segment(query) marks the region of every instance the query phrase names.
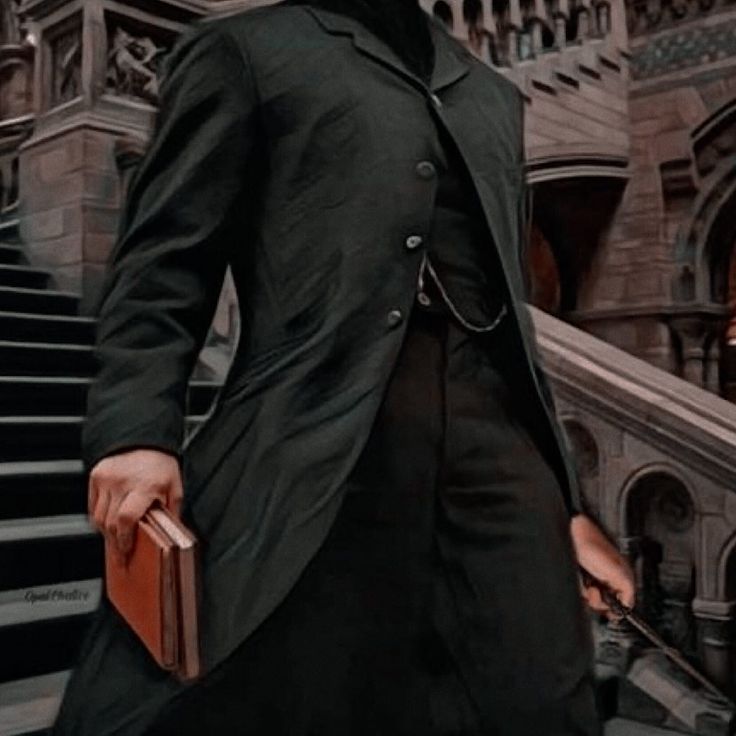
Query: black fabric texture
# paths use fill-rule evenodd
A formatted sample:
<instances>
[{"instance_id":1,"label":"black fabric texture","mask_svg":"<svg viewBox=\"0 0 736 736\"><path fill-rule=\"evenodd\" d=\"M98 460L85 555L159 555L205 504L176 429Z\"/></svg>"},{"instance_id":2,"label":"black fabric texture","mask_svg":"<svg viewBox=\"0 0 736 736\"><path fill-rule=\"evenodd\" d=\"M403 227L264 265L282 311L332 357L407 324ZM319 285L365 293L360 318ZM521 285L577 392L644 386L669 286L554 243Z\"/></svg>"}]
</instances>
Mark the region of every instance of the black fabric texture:
<instances>
[{"instance_id":1,"label":"black fabric texture","mask_svg":"<svg viewBox=\"0 0 736 736\"><path fill-rule=\"evenodd\" d=\"M145 736L346 736L601 736L594 694L591 632L578 591L574 556L567 531L567 515L555 477L529 433L514 392L514 369L503 356L508 333L501 330L482 336L466 333L444 315L416 309L386 394L364 452L347 481L343 505L326 540L284 602L244 644L210 676L165 708Z\"/></svg>"}]
</instances>

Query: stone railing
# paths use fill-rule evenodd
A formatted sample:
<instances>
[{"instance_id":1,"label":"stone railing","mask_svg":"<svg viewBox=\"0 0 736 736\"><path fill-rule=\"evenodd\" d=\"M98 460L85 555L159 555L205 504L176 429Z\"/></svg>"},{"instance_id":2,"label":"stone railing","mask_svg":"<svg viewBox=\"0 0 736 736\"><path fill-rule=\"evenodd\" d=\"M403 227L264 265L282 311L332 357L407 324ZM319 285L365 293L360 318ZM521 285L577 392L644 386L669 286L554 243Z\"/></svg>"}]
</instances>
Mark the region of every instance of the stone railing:
<instances>
[{"instance_id":1,"label":"stone railing","mask_svg":"<svg viewBox=\"0 0 736 736\"><path fill-rule=\"evenodd\" d=\"M641 608L670 643L686 650L703 670L730 695L736 694L736 465L736 406L538 310L531 308L545 370L550 377L560 416L576 458L586 507L617 541L638 572ZM618 645L636 638L634 631L622 632L620 628L611 632Z\"/></svg>"}]
</instances>

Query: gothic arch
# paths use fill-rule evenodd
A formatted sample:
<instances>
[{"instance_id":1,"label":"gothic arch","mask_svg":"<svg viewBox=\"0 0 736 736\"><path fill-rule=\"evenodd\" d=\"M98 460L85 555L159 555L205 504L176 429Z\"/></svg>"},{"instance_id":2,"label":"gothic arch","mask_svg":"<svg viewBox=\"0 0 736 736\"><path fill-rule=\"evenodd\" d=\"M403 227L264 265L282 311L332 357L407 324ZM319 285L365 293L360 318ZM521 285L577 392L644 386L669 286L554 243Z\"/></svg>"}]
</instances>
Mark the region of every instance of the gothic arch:
<instances>
[{"instance_id":1,"label":"gothic arch","mask_svg":"<svg viewBox=\"0 0 736 736\"><path fill-rule=\"evenodd\" d=\"M698 576L702 568L699 557L699 530L693 495L686 484L672 468L657 464L643 468L631 478L622 496L622 517L624 532L629 541L631 560L636 574L637 594L640 609L654 628L677 648L690 655L695 655L697 650L697 630L692 606L698 589Z\"/></svg>"},{"instance_id":2,"label":"gothic arch","mask_svg":"<svg viewBox=\"0 0 736 736\"><path fill-rule=\"evenodd\" d=\"M438 0L434 4L432 10L433 15L443 22L451 31L454 27L454 17L452 8L449 3L444 0Z\"/></svg>"},{"instance_id":3,"label":"gothic arch","mask_svg":"<svg viewBox=\"0 0 736 736\"><path fill-rule=\"evenodd\" d=\"M464 21L471 26L476 26L481 24L483 19L483 8L481 0L463 0L462 9Z\"/></svg>"},{"instance_id":4,"label":"gothic arch","mask_svg":"<svg viewBox=\"0 0 736 736\"><path fill-rule=\"evenodd\" d=\"M715 587L717 599L727 601L736 600L736 532L725 543L718 554L716 570L716 585Z\"/></svg>"},{"instance_id":5,"label":"gothic arch","mask_svg":"<svg viewBox=\"0 0 736 736\"><path fill-rule=\"evenodd\" d=\"M696 496L692 492L688 482L677 468L667 463L653 462L640 467L630 474L622 486L618 501L618 509L619 513L618 524L619 533L623 536L632 536L635 531L632 527L628 512L631 506L632 494L636 492L641 486L642 481L655 476L665 476L671 478L683 488L687 493L695 515L700 514Z\"/></svg>"},{"instance_id":6,"label":"gothic arch","mask_svg":"<svg viewBox=\"0 0 736 736\"><path fill-rule=\"evenodd\" d=\"M592 264L599 253L599 247L620 202L626 182L619 167L625 165L625 161L605 156L592 156L586 163L562 152L558 156L533 160L529 168L532 191L532 228L529 248L526 253L532 291L539 294L541 300L536 305L552 313L563 314L584 308L595 285L591 283Z\"/></svg>"},{"instance_id":7,"label":"gothic arch","mask_svg":"<svg viewBox=\"0 0 736 736\"><path fill-rule=\"evenodd\" d=\"M0 4L0 46L9 45L17 45L22 42L18 12L19 4L17 0L3 0Z\"/></svg>"},{"instance_id":8,"label":"gothic arch","mask_svg":"<svg viewBox=\"0 0 736 736\"><path fill-rule=\"evenodd\" d=\"M700 190L695 197L689 217L678 236L674 257L679 265L674 275L673 294L676 301L711 310L715 321L704 348L713 356L712 365L717 374L711 372L709 380L727 400L736 401L736 218L732 215L736 208L736 168L733 163L736 152L736 99L732 90L730 99L712 112L691 132L692 154L690 164L700 178Z\"/></svg>"},{"instance_id":9,"label":"gothic arch","mask_svg":"<svg viewBox=\"0 0 736 736\"><path fill-rule=\"evenodd\" d=\"M676 258L680 266L674 291L681 301L694 301L700 303L723 303L727 296L727 280L728 264L736 237L736 218L732 217L736 206L736 169L733 165L733 156L736 151L736 98L732 98L692 131L693 162L704 185L694 200L689 221L683 230L676 248Z\"/></svg>"}]
</instances>

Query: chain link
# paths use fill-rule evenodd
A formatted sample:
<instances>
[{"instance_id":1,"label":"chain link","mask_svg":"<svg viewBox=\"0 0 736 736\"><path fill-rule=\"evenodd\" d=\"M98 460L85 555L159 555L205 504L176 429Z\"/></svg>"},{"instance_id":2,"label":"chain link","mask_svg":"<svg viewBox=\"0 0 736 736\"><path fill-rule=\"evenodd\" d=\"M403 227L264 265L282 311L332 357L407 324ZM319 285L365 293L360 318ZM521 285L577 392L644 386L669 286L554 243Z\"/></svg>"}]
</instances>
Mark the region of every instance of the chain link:
<instances>
[{"instance_id":1,"label":"chain link","mask_svg":"<svg viewBox=\"0 0 736 736\"><path fill-rule=\"evenodd\" d=\"M451 312L461 325L471 332L480 333L487 333L494 329L500 322L507 312L506 304L503 304L496 318L490 323L486 325L476 325L465 319L452 301L428 258L425 251L421 265L418 280L418 289L420 294L424 293L424 272L426 268Z\"/></svg>"}]
</instances>

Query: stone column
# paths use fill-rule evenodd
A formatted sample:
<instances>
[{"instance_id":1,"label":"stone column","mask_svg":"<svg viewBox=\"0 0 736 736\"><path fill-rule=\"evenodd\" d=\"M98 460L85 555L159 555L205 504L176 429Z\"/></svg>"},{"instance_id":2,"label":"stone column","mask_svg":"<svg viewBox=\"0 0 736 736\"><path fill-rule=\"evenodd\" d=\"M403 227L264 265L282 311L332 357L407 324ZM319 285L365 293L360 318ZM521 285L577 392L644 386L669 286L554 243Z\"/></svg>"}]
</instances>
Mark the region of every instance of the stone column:
<instances>
[{"instance_id":1,"label":"stone column","mask_svg":"<svg viewBox=\"0 0 736 736\"><path fill-rule=\"evenodd\" d=\"M612 666L622 675L626 672L633 656L633 651L638 639L638 634L627 621L623 620L619 622L607 622L606 627L605 643L601 648L601 661ZM621 552L634 567L639 556L639 548L640 538L636 536L620 537L618 546Z\"/></svg>"},{"instance_id":2,"label":"stone column","mask_svg":"<svg viewBox=\"0 0 736 736\"><path fill-rule=\"evenodd\" d=\"M581 0L578 10L578 28L576 40L580 41L584 41L590 37L591 33L590 23L591 7L591 0Z\"/></svg>"},{"instance_id":3,"label":"stone column","mask_svg":"<svg viewBox=\"0 0 736 736\"><path fill-rule=\"evenodd\" d=\"M556 0L553 13L555 38L555 45L557 49L562 49L566 47L567 43L566 32L566 28L569 17L569 5L568 0Z\"/></svg>"},{"instance_id":4,"label":"stone column","mask_svg":"<svg viewBox=\"0 0 736 736\"><path fill-rule=\"evenodd\" d=\"M712 309L702 309L696 312L681 314L670 317L669 325L681 342L682 377L689 382L715 392L719 392L718 377L719 347L717 337L725 327L723 309L718 308Z\"/></svg>"},{"instance_id":5,"label":"stone column","mask_svg":"<svg viewBox=\"0 0 736 736\"><path fill-rule=\"evenodd\" d=\"M116 161L116 143L123 135L146 141L156 112L158 65L181 31L203 12L200 6L175 0L159 0L143 4L130 0L27 0L24 8L37 33L37 53L34 84L35 132L20 148L20 232L33 263L53 270L57 287L82 293L82 313L92 309L102 280L105 265L116 236L122 188Z\"/></svg>"},{"instance_id":6,"label":"stone column","mask_svg":"<svg viewBox=\"0 0 736 736\"><path fill-rule=\"evenodd\" d=\"M673 318L670 323L672 327L680 339L682 347L682 377L689 382L702 387L704 383L704 371L705 349L704 343L706 336L704 321L698 316L683 315Z\"/></svg>"},{"instance_id":7,"label":"stone column","mask_svg":"<svg viewBox=\"0 0 736 736\"><path fill-rule=\"evenodd\" d=\"M514 65L518 61L520 56L519 49L519 36L521 32L522 24L522 18L520 0L509 0L508 21L508 60L510 65Z\"/></svg>"},{"instance_id":8,"label":"stone column","mask_svg":"<svg viewBox=\"0 0 736 736\"><path fill-rule=\"evenodd\" d=\"M490 64L494 63L492 50L497 47L497 30L494 16L493 15L493 5L492 0L482 0L482 19L481 30L484 40L481 57L485 63Z\"/></svg>"},{"instance_id":9,"label":"stone column","mask_svg":"<svg viewBox=\"0 0 736 736\"><path fill-rule=\"evenodd\" d=\"M736 601L719 601L696 598L691 606L697 621L699 657L702 663L705 674L728 695L732 696L736 695Z\"/></svg>"}]
</instances>

